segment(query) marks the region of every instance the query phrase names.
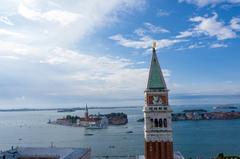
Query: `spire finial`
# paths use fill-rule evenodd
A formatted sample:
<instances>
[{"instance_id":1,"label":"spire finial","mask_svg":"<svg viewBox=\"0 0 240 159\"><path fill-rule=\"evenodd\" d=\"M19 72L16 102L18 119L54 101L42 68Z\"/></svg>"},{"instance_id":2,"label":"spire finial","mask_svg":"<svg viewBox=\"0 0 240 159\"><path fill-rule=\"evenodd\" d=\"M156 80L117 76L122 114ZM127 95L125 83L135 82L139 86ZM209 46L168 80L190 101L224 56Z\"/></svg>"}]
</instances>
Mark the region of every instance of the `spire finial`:
<instances>
[{"instance_id":1,"label":"spire finial","mask_svg":"<svg viewBox=\"0 0 240 159\"><path fill-rule=\"evenodd\" d=\"M157 45L156 41L154 41L152 46L155 50L156 49L156 45Z\"/></svg>"}]
</instances>

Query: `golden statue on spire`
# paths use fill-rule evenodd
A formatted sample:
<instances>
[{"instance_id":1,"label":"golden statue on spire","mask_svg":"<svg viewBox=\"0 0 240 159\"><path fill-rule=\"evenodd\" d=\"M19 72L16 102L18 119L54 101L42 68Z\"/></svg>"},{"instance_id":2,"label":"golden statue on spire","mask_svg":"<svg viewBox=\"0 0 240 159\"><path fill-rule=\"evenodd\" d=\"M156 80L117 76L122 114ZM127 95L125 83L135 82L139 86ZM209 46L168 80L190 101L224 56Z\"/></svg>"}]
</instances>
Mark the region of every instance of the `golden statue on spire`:
<instances>
[{"instance_id":1,"label":"golden statue on spire","mask_svg":"<svg viewBox=\"0 0 240 159\"><path fill-rule=\"evenodd\" d=\"M152 46L155 50L156 48L156 46L157 44L155 40L153 43L153 46Z\"/></svg>"}]
</instances>

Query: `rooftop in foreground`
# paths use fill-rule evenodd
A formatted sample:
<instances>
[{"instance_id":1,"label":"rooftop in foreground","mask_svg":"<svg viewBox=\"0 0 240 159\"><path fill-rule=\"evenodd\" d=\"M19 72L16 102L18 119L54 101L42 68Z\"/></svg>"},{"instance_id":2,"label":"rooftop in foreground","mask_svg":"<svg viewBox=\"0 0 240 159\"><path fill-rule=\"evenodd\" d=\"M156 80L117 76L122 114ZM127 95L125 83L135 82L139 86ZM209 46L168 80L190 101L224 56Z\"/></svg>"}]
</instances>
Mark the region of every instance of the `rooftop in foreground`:
<instances>
[{"instance_id":1,"label":"rooftop in foreground","mask_svg":"<svg viewBox=\"0 0 240 159\"><path fill-rule=\"evenodd\" d=\"M39 158L44 159L90 159L90 156L91 150L87 148L55 148L57 147L43 148L25 147L19 147L0 153L0 159L41 159Z\"/></svg>"}]
</instances>

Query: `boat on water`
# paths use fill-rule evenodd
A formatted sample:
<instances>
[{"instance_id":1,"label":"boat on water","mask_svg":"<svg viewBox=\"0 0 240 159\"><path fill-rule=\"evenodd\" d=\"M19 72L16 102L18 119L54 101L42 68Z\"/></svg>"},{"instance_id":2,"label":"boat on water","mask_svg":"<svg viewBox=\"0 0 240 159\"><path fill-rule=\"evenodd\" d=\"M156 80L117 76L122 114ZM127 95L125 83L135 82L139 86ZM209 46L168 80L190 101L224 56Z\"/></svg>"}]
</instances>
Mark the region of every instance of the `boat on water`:
<instances>
[{"instance_id":1,"label":"boat on water","mask_svg":"<svg viewBox=\"0 0 240 159\"><path fill-rule=\"evenodd\" d=\"M83 135L87 136L93 136L95 134L87 133Z\"/></svg>"},{"instance_id":2,"label":"boat on water","mask_svg":"<svg viewBox=\"0 0 240 159\"><path fill-rule=\"evenodd\" d=\"M89 129L104 129L108 127L108 119L104 117L102 118L101 119L101 120L97 122L91 123L90 123L84 128Z\"/></svg>"},{"instance_id":3,"label":"boat on water","mask_svg":"<svg viewBox=\"0 0 240 159\"><path fill-rule=\"evenodd\" d=\"M129 134L133 133L133 131L128 131L125 133Z\"/></svg>"},{"instance_id":4,"label":"boat on water","mask_svg":"<svg viewBox=\"0 0 240 159\"><path fill-rule=\"evenodd\" d=\"M97 124L91 124L88 126L84 128L89 129L103 129L107 128L107 125Z\"/></svg>"}]
</instances>

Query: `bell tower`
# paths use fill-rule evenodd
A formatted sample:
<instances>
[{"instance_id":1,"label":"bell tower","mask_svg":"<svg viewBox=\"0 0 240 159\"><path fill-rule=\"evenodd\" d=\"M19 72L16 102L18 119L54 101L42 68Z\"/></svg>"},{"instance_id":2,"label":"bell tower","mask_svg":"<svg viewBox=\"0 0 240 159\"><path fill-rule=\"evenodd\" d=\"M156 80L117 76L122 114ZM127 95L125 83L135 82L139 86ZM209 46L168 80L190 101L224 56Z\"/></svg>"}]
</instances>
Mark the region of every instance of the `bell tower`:
<instances>
[{"instance_id":1,"label":"bell tower","mask_svg":"<svg viewBox=\"0 0 240 159\"><path fill-rule=\"evenodd\" d=\"M85 119L88 120L89 118L88 107L86 103L85 112Z\"/></svg>"},{"instance_id":2,"label":"bell tower","mask_svg":"<svg viewBox=\"0 0 240 159\"><path fill-rule=\"evenodd\" d=\"M173 145L172 130L171 109L168 102L168 91L159 62L157 57L156 50L156 44L154 41L152 51L152 57L148 80L147 87L145 91L145 103L143 111L144 111L144 125L145 151L144 153L145 159L173 159Z\"/></svg>"}]
</instances>

